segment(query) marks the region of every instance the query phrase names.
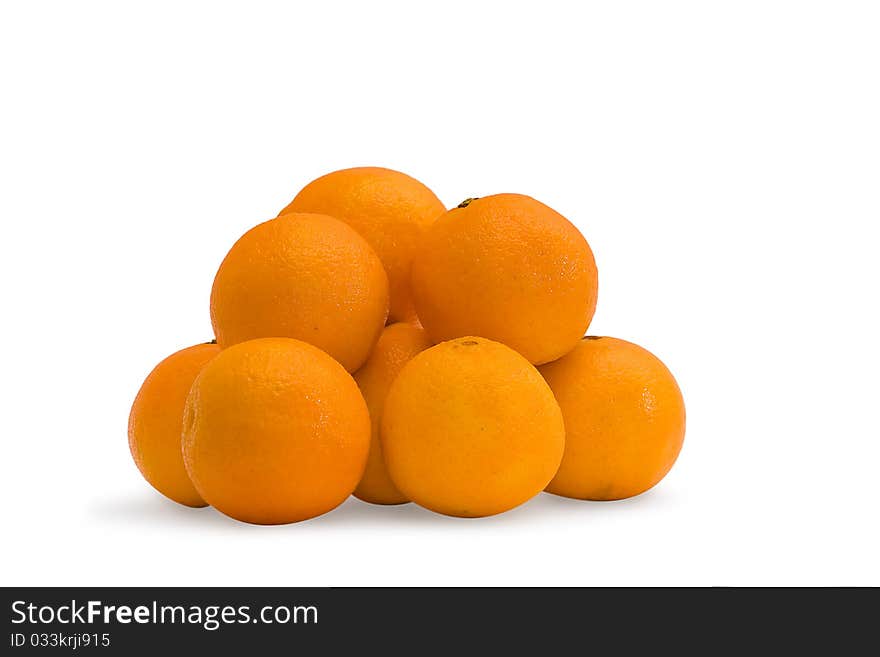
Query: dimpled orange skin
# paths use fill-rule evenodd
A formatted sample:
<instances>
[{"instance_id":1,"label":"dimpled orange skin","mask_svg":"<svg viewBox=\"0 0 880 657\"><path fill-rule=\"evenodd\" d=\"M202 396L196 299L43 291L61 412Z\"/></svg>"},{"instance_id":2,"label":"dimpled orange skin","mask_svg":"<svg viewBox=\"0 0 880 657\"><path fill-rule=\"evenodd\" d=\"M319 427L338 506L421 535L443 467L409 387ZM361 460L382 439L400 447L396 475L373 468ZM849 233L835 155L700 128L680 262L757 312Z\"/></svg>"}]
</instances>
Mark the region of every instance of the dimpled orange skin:
<instances>
[{"instance_id":1,"label":"dimpled orange skin","mask_svg":"<svg viewBox=\"0 0 880 657\"><path fill-rule=\"evenodd\" d=\"M158 491L175 502L192 507L207 506L192 484L184 467L181 449L181 438L185 402L192 383L205 364L221 351L216 344L207 343L188 347L169 356L159 363L147 377L137 394L130 413L128 429L129 447L136 465L147 481Z\"/></svg>"},{"instance_id":2,"label":"dimpled orange skin","mask_svg":"<svg viewBox=\"0 0 880 657\"><path fill-rule=\"evenodd\" d=\"M488 516L512 509L540 492L554 476L564 452L564 428L562 414L551 391L538 372L525 358L506 346L480 337L465 337L434 346L407 362L389 390L382 418L381 440L389 475L403 494L418 504L439 513L464 517Z\"/></svg>"},{"instance_id":3,"label":"dimpled orange skin","mask_svg":"<svg viewBox=\"0 0 880 657\"><path fill-rule=\"evenodd\" d=\"M315 517L336 507L351 494L363 474L370 442L370 421L367 407L353 379L335 360L317 348L295 339L266 338L241 343L222 351L198 376L189 394L184 415L183 449L185 466L197 490L208 503L232 518L256 524L283 524Z\"/></svg>"},{"instance_id":4,"label":"dimpled orange skin","mask_svg":"<svg viewBox=\"0 0 880 657\"><path fill-rule=\"evenodd\" d=\"M575 349L561 359L541 367L540 371L554 392L562 410L567 431L565 453L558 473L547 488L548 492L572 498L591 500L615 500L635 496L655 486L671 469L682 447L685 431L685 408L680 390L673 376L662 362L642 347L620 339L588 337L582 340Z\"/></svg>"},{"instance_id":5,"label":"dimpled orange skin","mask_svg":"<svg viewBox=\"0 0 880 657\"><path fill-rule=\"evenodd\" d=\"M390 322L410 321L415 313L410 291L410 266L413 253L426 228L447 210L431 190L419 181L401 172L379 167L358 167L331 172L309 183L280 214L291 212L315 212L329 215L345 221L362 235L376 251L388 274L390 287Z\"/></svg>"},{"instance_id":6,"label":"dimpled orange skin","mask_svg":"<svg viewBox=\"0 0 880 657\"><path fill-rule=\"evenodd\" d=\"M552 209L530 197L516 194L501 194L468 201L466 207L453 208L430 227L413 259L412 284L417 313L422 324L435 342L467 335L478 335L501 342L517 350L533 363L539 364L557 359L574 347L589 325L596 306L598 281L596 265L589 245L574 225Z\"/></svg>"},{"instance_id":7,"label":"dimpled orange skin","mask_svg":"<svg viewBox=\"0 0 880 657\"><path fill-rule=\"evenodd\" d=\"M366 241L344 222L324 215L292 213L258 225L243 235L227 254L216 275L211 295L211 320L218 342L223 348L248 340L263 337L288 337L303 340L326 351L350 371L358 369L365 361L385 324L388 310L388 281L381 262Z\"/></svg>"},{"instance_id":8,"label":"dimpled orange skin","mask_svg":"<svg viewBox=\"0 0 880 657\"><path fill-rule=\"evenodd\" d=\"M353 494L359 499L376 504L401 504L409 501L396 487L387 473L380 443L380 422L386 396L391 385L403 366L417 354L432 346L424 330L407 323L395 323L385 328L367 362L353 375L369 408L372 424L372 437L369 456L363 478Z\"/></svg>"}]
</instances>

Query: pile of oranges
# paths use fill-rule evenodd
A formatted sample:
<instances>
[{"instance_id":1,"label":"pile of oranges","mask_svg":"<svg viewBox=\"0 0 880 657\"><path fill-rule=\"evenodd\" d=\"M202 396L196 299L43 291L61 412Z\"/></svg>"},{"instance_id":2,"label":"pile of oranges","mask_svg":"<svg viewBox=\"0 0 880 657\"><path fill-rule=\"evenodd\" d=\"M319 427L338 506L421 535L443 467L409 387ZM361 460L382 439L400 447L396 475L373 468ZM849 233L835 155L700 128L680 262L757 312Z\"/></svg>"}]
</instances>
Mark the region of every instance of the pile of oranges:
<instances>
[{"instance_id":1,"label":"pile of oranges","mask_svg":"<svg viewBox=\"0 0 880 657\"><path fill-rule=\"evenodd\" d=\"M211 320L217 340L181 350L160 362L144 381L131 410L128 434L132 457L147 481L168 498L193 508L208 505L238 520L266 525L295 522L329 512L352 494L376 505L412 502L442 514L466 517L488 516L512 509L542 491L585 500L615 500L637 495L657 484L674 464L684 440L685 412L681 393L671 373L653 354L632 343L609 337L584 337L597 303L598 275L591 248L576 227L553 209L526 195L505 194L469 199L448 211L428 187L401 172L371 167L336 171L310 182L275 218L253 227L233 245L217 271L210 297Z\"/></svg>"}]
</instances>

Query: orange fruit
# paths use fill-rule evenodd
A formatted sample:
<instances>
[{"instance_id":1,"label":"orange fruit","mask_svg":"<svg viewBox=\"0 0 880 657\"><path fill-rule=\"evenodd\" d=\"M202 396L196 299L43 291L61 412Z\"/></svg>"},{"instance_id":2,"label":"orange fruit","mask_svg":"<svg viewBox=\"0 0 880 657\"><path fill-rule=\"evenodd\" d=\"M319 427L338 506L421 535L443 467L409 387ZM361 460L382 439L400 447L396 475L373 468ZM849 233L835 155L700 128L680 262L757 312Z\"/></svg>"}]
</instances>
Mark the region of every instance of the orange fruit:
<instances>
[{"instance_id":1,"label":"orange fruit","mask_svg":"<svg viewBox=\"0 0 880 657\"><path fill-rule=\"evenodd\" d=\"M339 363L319 349L304 342L287 338L264 338L237 344L224 350L203 369L191 388L184 415L183 450L185 466L197 491L208 503L234 519L260 524L277 524L299 521L325 513L344 501L353 491L363 472L370 444L370 422L368 410L354 380Z\"/></svg>"},{"instance_id":2,"label":"orange fruit","mask_svg":"<svg viewBox=\"0 0 880 657\"><path fill-rule=\"evenodd\" d=\"M135 463L146 480L159 492L178 503L192 507L202 507L206 505L192 484L184 467L181 446L181 438L185 402L192 383L205 364L221 351L217 344L207 343L188 347L167 357L154 368L143 383L137 394L130 412L128 428L129 447Z\"/></svg>"},{"instance_id":3,"label":"orange fruit","mask_svg":"<svg viewBox=\"0 0 880 657\"><path fill-rule=\"evenodd\" d=\"M211 317L218 343L224 347L259 337L287 337L299 339L323 349L352 372L362 365L384 326L388 310L388 281L381 263L372 248L346 223L324 215L291 213L281 218L261 223L244 234L229 251L216 274L211 295Z\"/></svg>"},{"instance_id":4,"label":"orange fruit","mask_svg":"<svg viewBox=\"0 0 880 657\"><path fill-rule=\"evenodd\" d=\"M385 328L366 364L353 375L369 408L372 424L372 439L366 468L360 483L354 492L355 496L365 501L378 504L400 504L408 501L391 480L385 467L380 440L380 421L388 390L401 369L413 356L432 346L424 330L408 323L395 323Z\"/></svg>"},{"instance_id":5,"label":"orange fruit","mask_svg":"<svg viewBox=\"0 0 880 657\"><path fill-rule=\"evenodd\" d=\"M522 356L505 345L478 337L464 337L435 346L417 355L404 366L388 391L381 423L381 441L388 473L399 490L417 504L446 515L473 517L497 514L517 506L541 491L554 476L563 454L564 428L561 411L551 391L536 369Z\"/></svg>"},{"instance_id":6,"label":"orange fruit","mask_svg":"<svg viewBox=\"0 0 880 657\"><path fill-rule=\"evenodd\" d=\"M685 407L678 385L666 366L650 352L639 346L623 340L605 337L589 337L583 339L574 350L559 360L542 366L540 370L556 396L563 413L566 429L565 453L559 470L547 489L551 493L580 499L599 500L621 499L640 494L657 484L671 469L681 449L685 432Z\"/></svg>"},{"instance_id":7,"label":"orange fruit","mask_svg":"<svg viewBox=\"0 0 880 657\"><path fill-rule=\"evenodd\" d=\"M427 231L413 259L412 272L413 295L419 319L433 340L440 341L468 335L478 335L507 344L536 365L555 360L574 347L586 330L594 313L597 297L597 271L591 249L577 228L561 215L533 198L516 194L501 194L466 201L437 220Z\"/></svg>"},{"instance_id":8,"label":"orange fruit","mask_svg":"<svg viewBox=\"0 0 880 657\"><path fill-rule=\"evenodd\" d=\"M446 208L430 189L416 179L397 171L378 167L360 167L335 171L310 182L279 214L284 215L290 212L312 212L330 215L347 223L360 233L376 251L387 272L390 286L390 322L410 321L415 313L410 292L410 265L413 253L426 228L436 219L445 212Z\"/></svg>"}]
</instances>

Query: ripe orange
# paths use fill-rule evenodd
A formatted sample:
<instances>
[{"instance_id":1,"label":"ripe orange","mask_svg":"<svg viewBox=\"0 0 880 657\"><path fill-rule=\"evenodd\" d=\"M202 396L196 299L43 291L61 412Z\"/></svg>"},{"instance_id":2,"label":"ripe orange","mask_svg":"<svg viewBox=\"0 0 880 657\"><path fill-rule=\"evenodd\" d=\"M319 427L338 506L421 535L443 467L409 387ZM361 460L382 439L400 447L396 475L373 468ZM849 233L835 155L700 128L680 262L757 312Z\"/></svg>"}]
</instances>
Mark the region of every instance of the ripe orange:
<instances>
[{"instance_id":1,"label":"ripe orange","mask_svg":"<svg viewBox=\"0 0 880 657\"><path fill-rule=\"evenodd\" d=\"M352 372L363 364L384 326L388 310L388 281L381 263L367 242L345 223L324 215L292 213L257 225L238 240L224 259L215 278L211 295L211 319L219 344L224 347L259 337L288 337L303 340L326 351Z\"/></svg>"},{"instance_id":2,"label":"ripe orange","mask_svg":"<svg viewBox=\"0 0 880 657\"><path fill-rule=\"evenodd\" d=\"M591 248L576 227L552 209L530 197L514 194L501 194L467 201L438 219L427 231L413 259L412 270L413 295L419 319L433 340L438 341L469 335L479 335L509 345L535 364L553 361L572 349L585 332L593 316L597 298L597 272Z\"/></svg>"},{"instance_id":3,"label":"ripe orange","mask_svg":"<svg viewBox=\"0 0 880 657\"><path fill-rule=\"evenodd\" d=\"M410 265L413 253L426 228L445 211L445 207L429 188L413 178L398 171L377 167L359 167L332 172L313 181L300 191L290 204L281 211L281 215L291 212L312 212L330 215L346 222L361 234L375 250L385 267L390 282L390 322L410 321L414 314L410 291Z\"/></svg>"},{"instance_id":4,"label":"ripe orange","mask_svg":"<svg viewBox=\"0 0 880 657\"><path fill-rule=\"evenodd\" d=\"M134 401L129 417L128 434L130 450L136 465L145 478L154 488L167 497L183 505L202 508L206 504L193 486L184 468L181 447L181 437L185 402L192 383L205 364L221 351L216 344L207 343L188 347L167 357L154 368L143 383Z\"/></svg>"},{"instance_id":5,"label":"ripe orange","mask_svg":"<svg viewBox=\"0 0 880 657\"><path fill-rule=\"evenodd\" d=\"M666 475L676 460L682 446L685 430L685 409L681 393L675 379L663 363L647 350L621 339L588 337L582 340L575 349L561 359L541 367L540 371L551 387L563 412L566 429L565 453L559 470L547 489L551 493L580 499L612 500L630 497L650 489Z\"/></svg>"},{"instance_id":6,"label":"ripe orange","mask_svg":"<svg viewBox=\"0 0 880 657\"><path fill-rule=\"evenodd\" d=\"M381 440L388 472L399 490L417 504L444 514L468 517L486 516L509 510L539 493L554 476L563 453L565 431L561 411L549 387L529 362L507 346L479 337L464 337L435 346L417 355L404 366L388 392L381 424Z\"/></svg>"},{"instance_id":7,"label":"ripe orange","mask_svg":"<svg viewBox=\"0 0 880 657\"><path fill-rule=\"evenodd\" d=\"M380 421L388 390L401 369L413 356L432 346L424 330L407 323L395 323L385 328L365 365L353 375L360 388L369 409L372 422L372 439L366 469L360 483L354 492L355 496L365 501L378 504L399 504L409 501L396 487L387 473L380 443Z\"/></svg>"},{"instance_id":8,"label":"ripe orange","mask_svg":"<svg viewBox=\"0 0 880 657\"><path fill-rule=\"evenodd\" d=\"M335 360L317 348L303 342L286 338L266 338L241 343L224 350L201 371L190 392L184 416L183 449L185 465L194 485L204 499L221 512L239 520L261 524L289 523L313 517L333 509L351 494L363 473L370 444L370 420L368 410L354 380Z\"/></svg>"}]
</instances>

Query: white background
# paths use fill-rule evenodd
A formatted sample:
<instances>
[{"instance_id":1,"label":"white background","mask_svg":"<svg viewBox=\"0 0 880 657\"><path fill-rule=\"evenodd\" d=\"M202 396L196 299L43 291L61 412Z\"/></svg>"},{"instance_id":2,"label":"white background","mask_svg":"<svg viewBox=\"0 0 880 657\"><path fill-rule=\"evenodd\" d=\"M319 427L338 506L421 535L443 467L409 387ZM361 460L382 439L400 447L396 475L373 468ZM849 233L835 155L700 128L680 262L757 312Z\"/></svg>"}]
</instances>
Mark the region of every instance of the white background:
<instances>
[{"instance_id":1,"label":"white background","mask_svg":"<svg viewBox=\"0 0 880 657\"><path fill-rule=\"evenodd\" d=\"M877 224L880 214L880 11L872 2L447 2L439 3L190 3L4 2L0 11L0 257L3 533L0 581L7 585L592 585L880 584L877 478L880 471ZM275 215L307 181L332 169L378 164L408 172L431 186L446 204L498 192L525 192L556 208L579 226L593 247L600 271L600 302L590 333L624 337L655 351L678 377L689 410L686 445L671 475L647 495L617 503L587 503L542 495L511 513L480 520L449 519L412 506L383 508L352 500L325 517L286 527L255 527L165 501L143 481L127 453L126 424L132 398L155 362L181 347L211 338L207 299L215 270L231 243L250 226Z\"/></svg>"}]
</instances>

